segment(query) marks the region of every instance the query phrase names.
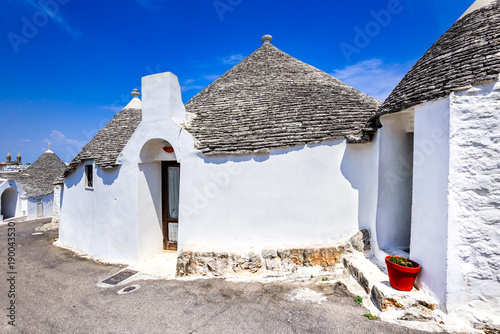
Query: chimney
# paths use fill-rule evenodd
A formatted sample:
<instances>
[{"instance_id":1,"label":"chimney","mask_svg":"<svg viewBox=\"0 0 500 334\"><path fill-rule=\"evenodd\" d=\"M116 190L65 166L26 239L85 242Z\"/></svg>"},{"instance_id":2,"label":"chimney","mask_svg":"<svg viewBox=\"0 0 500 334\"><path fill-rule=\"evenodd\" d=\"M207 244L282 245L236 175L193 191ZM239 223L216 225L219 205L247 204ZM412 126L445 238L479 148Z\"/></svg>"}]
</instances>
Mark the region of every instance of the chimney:
<instances>
[{"instance_id":1,"label":"chimney","mask_svg":"<svg viewBox=\"0 0 500 334\"><path fill-rule=\"evenodd\" d=\"M156 74L142 77L142 122L153 122L172 119L172 118L178 123L185 123L185 111L183 101L182 103L181 88L178 79L173 73L169 72Z\"/></svg>"}]
</instances>

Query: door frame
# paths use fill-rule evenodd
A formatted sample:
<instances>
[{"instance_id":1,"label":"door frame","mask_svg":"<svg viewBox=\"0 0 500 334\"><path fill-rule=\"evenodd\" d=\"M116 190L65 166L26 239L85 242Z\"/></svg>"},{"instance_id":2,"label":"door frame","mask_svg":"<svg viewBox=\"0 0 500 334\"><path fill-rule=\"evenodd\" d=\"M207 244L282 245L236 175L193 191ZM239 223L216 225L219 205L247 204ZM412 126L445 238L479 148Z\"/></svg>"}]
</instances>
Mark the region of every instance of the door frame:
<instances>
[{"instance_id":1,"label":"door frame","mask_svg":"<svg viewBox=\"0 0 500 334\"><path fill-rule=\"evenodd\" d=\"M169 233L168 226L169 223L175 223L179 224L179 219L174 219L168 218L169 206L168 208L169 198L169 194L168 189L169 185L168 180L168 167L179 167L179 174L180 172L180 164L175 161L162 161L161 176L162 174L162 222L163 244L163 250L177 250L177 242L168 241L168 237Z\"/></svg>"}]
</instances>

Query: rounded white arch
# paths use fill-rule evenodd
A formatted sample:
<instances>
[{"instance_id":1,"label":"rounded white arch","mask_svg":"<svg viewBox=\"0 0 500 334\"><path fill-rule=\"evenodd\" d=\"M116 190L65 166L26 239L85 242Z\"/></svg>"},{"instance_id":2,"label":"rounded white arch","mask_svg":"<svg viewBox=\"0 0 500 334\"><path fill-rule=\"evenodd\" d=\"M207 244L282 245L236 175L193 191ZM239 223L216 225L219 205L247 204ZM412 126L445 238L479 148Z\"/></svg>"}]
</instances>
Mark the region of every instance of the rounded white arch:
<instances>
[{"instance_id":1,"label":"rounded white arch","mask_svg":"<svg viewBox=\"0 0 500 334\"><path fill-rule=\"evenodd\" d=\"M175 150L172 146L167 140L159 138L155 138L147 141L142 147L139 155L140 159L140 163L145 163L159 161L177 161Z\"/></svg>"},{"instance_id":2,"label":"rounded white arch","mask_svg":"<svg viewBox=\"0 0 500 334\"><path fill-rule=\"evenodd\" d=\"M4 220L5 219L12 218L16 216L16 211L18 199L18 194L17 190L11 187L9 187L2 193L0 201L1 203L1 210L0 214L2 215Z\"/></svg>"}]
</instances>

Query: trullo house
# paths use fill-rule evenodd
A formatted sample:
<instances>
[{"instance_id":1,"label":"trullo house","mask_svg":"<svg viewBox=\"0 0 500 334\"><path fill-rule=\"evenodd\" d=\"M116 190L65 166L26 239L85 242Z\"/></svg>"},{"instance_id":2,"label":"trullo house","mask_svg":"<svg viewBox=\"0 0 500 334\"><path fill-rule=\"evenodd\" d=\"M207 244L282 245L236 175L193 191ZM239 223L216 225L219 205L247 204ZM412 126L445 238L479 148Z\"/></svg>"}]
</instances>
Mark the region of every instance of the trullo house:
<instances>
[{"instance_id":1,"label":"trullo house","mask_svg":"<svg viewBox=\"0 0 500 334\"><path fill-rule=\"evenodd\" d=\"M256 270L262 267L285 271L293 266L291 250L307 247L319 247L315 264L338 264L343 243L359 230L374 225L376 202L376 177L377 149L365 134L367 121L373 116L380 102L339 81L330 75L292 57L272 45L270 36L264 36L262 46L184 105L178 80L171 72L153 75L142 78L142 103L135 91L132 101L102 129L71 162L64 179L64 198L61 215L60 240L63 245L83 251L107 261L129 263L143 259L163 249L178 249L180 262L177 275L204 274L221 274L242 269ZM199 261L210 261L211 265L193 265ZM206 258L206 253L214 253L211 259Z\"/></svg>"},{"instance_id":2,"label":"trullo house","mask_svg":"<svg viewBox=\"0 0 500 334\"><path fill-rule=\"evenodd\" d=\"M417 286L434 296L444 310L479 326L500 326L500 214L500 136L500 0L479 0L427 51L382 104L329 75L286 54L272 45L270 36L264 36L262 46L184 105L177 79L172 73L160 73L142 78L142 104L136 91L131 102L104 127L72 161L65 175L60 234L61 243L108 261L129 263L143 259L163 249L176 249L178 253L177 275L218 275L257 270L289 271L301 266L330 266L336 264L352 236L367 230L373 256L381 262L388 253L405 254L423 265Z\"/></svg>"},{"instance_id":3,"label":"trullo house","mask_svg":"<svg viewBox=\"0 0 500 334\"><path fill-rule=\"evenodd\" d=\"M377 112L378 123L384 126L378 131L379 161L376 228L372 230L374 251L382 261L385 249L406 249L412 258L422 265L418 285L435 296L440 302L443 309L482 327L485 323L492 328L500 328L500 86L500 1L482 0L474 3L467 11L424 55L405 76Z\"/></svg>"},{"instance_id":4,"label":"trullo house","mask_svg":"<svg viewBox=\"0 0 500 334\"><path fill-rule=\"evenodd\" d=\"M12 218L20 220L28 220L52 217L54 221L59 221L59 210L62 193L60 185L55 186L54 184L62 175L66 169L66 166L54 152L49 149L44 153L31 165L25 170L20 172L0 174L0 221Z\"/></svg>"}]
</instances>

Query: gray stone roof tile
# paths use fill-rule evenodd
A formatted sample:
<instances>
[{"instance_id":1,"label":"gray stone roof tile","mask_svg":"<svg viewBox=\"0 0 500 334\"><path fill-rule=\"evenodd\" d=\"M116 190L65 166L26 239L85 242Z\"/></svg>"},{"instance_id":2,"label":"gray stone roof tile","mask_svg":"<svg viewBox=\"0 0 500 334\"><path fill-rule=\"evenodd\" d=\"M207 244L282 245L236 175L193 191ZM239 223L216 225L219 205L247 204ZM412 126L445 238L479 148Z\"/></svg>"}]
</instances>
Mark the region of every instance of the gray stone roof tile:
<instances>
[{"instance_id":1,"label":"gray stone roof tile","mask_svg":"<svg viewBox=\"0 0 500 334\"><path fill-rule=\"evenodd\" d=\"M104 126L70 163L64 175L66 176L76 169L79 164L86 160L94 160L97 165L103 169L113 168L118 166L116 161L119 155L138 126L142 118L142 113L140 109L134 109L126 108L115 115L113 119Z\"/></svg>"},{"instance_id":2,"label":"gray stone roof tile","mask_svg":"<svg viewBox=\"0 0 500 334\"><path fill-rule=\"evenodd\" d=\"M66 169L66 165L53 151L48 151L43 154L29 167L24 172L18 173L13 173L12 177L23 189L27 193L25 194L28 198L41 197L53 193L54 183L57 179L59 179Z\"/></svg>"},{"instance_id":3,"label":"gray stone roof tile","mask_svg":"<svg viewBox=\"0 0 500 334\"><path fill-rule=\"evenodd\" d=\"M452 91L478 83L497 80L500 72L500 0L497 0L486 6L475 10L463 16L444 34L440 37L399 83L377 112L377 117L384 114L398 112L425 102L448 96Z\"/></svg>"},{"instance_id":4,"label":"gray stone roof tile","mask_svg":"<svg viewBox=\"0 0 500 334\"><path fill-rule=\"evenodd\" d=\"M186 128L195 138L197 149L208 155L237 155L257 153L267 153L273 148L289 147L307 144L317 144L327 140L341 139L360 134L366 123L374 114L380 102L327 74L290 56L269 44L265 44L255 52L203 90L186 104L186 110L192 120L186 124ZM71 162L64 176L70 175L83 160L94 160L98 166L104 169L118 167L116 160L142 119L141 109L131 109L126 107L111 120L82 150Z\"/></svg>"},{"instance_id":5,"label":"gray stone roof tile","mask_svg":"<svg viewBox=\"0 0 500 334\"><path fill-rule=\"evenodd\" d=\"M196 140L196 148L206 155L237 155L268 152L274 148L281 148L307 144L315 144L329 140L340 139L359 135L367 122L380 105L380 101L360 92L330 75L314 67L299 61L270 44L263 44L261 47L186 103L186 111L188 115L187 129Z\"/></svg>"}]
</instances>

